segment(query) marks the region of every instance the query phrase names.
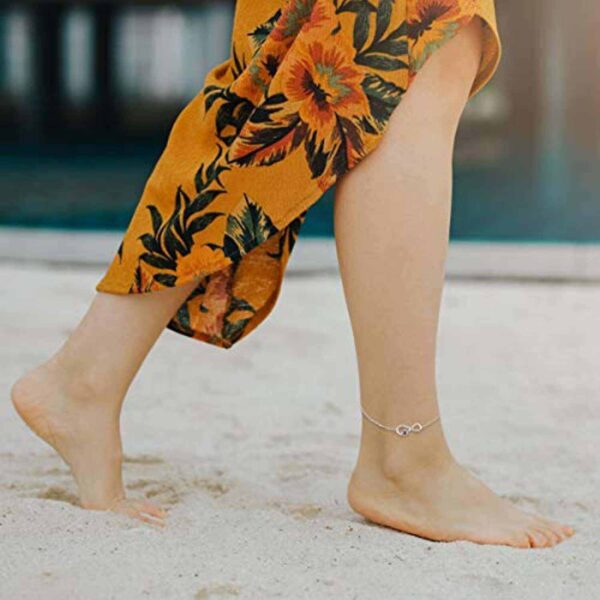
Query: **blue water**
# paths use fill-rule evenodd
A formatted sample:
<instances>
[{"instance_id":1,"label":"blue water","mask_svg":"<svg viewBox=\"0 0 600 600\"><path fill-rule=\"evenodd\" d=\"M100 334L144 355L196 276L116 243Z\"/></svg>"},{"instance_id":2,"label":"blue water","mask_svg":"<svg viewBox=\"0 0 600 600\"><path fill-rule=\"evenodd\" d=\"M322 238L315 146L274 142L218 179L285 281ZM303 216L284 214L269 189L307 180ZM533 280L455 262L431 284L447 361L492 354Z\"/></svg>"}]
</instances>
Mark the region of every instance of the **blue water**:
<instances>
[{"instance_id":1,"label":"blue water","mask_svg":"<svg viewBox=\"0 0 600 600\"><path fill-rule=\"evenodd\" d=\"M161 150L160 146L136 146L100 148L96 146L69 146L53 148L43 152L0 153L0 225L11 225L68 229L124 230L136 205L147 177ZM547 189L517 162L486 169L456 169L451 235L456 239L600 242L600 180L592 165L579 165L579 171L559 183L564 193L548 202ZM329 192L310 209L302 234L309 236L333 236L333 192Z\"/></svg>"}]
</instances>

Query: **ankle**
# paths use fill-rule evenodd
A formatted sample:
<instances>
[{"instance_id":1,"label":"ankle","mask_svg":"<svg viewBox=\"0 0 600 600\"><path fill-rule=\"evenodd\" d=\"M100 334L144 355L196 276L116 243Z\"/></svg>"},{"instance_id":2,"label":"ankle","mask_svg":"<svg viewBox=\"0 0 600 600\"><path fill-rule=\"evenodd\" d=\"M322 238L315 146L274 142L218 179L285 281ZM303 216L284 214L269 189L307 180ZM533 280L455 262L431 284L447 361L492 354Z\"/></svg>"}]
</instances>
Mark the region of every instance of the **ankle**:
<instances>
[{"instance_id":1,"label":"ankle","mask_svg":"<svg viewBox=\"0 0 600 600\"><path fill-rule=\"evenodd\" d=\"M402 438L393 433L383 432L366 428L371 426L365 424L362 436L359 455L355 472L361 477L376 478L397 484L407 482L420 477L425 473L430 477L443 474L456 462L451 453L439 424L434 425L431 429Z\"/></svg>"},{"instance_id":2,"label":"ankle","mask_svg":"<svg viewBox=\"0 0 600 600\"><path fill-rule=\"evenodd\" d=\"M42 367L57 383L68 399L77 402L83 402L89 405L93 404L97 401L106 403L111 399L117 400L123 395L113 387L110 378L104 377L100 374L94 364L70 356L62 350L52 357Z\"/></svg>"},{"instance_id":3,"label":"ankle","mask_svg":"<svg viewBox=\"0 0 600 600\"><path fill-rule=\"evenodd\" d=\"M391 452L385 457L380 466L380 472L385 479L395 484L409 484L415 480L419 480L424 477L433 478L440 477L447 472L450 467L456 463L448 448L446 447L425 452L411 453L403 453L401 450L397 452Z\"/></svg>"}]
</instances>

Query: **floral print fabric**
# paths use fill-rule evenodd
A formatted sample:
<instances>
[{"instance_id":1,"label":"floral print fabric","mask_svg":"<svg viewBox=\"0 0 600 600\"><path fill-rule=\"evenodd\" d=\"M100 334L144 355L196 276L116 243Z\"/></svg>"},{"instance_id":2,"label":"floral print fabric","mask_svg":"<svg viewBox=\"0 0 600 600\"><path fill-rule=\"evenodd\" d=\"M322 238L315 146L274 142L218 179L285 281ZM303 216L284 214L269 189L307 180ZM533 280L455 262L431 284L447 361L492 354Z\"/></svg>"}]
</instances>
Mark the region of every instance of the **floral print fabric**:
<instances>
[{"instance_id":1,"label":"floral print fabric","mask_svg":"<svg viewBox=\"0 0 600 600\"><path fill-rule=\"evenodd\" d=\"M396 106L427 59L476 15L485 22L485 41L481 67L471 93L478 91L492 76L501 54L492 0L245 0L237 0L230 59L211 70L202 90L177 118L164 151L146 185L142 197L112 264L97 287L98 291L123 294L153 292L199 279L198 285L170 322L170 329L227 349L262 322L277 301L285 269L309 207L332 185L377 145Z\"/></svg>"}]
</instances>

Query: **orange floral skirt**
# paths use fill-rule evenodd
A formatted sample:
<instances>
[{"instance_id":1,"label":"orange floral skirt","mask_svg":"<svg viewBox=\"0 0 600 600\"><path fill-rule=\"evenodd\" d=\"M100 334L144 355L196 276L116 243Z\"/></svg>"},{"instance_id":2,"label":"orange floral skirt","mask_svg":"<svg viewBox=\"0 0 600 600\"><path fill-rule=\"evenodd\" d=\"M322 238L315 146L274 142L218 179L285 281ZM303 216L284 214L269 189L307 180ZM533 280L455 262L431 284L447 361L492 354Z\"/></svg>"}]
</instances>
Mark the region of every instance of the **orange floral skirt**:
<instances>
[{"instance_id":1,"label":"orange floral skirt","mask_svg":"<svg viewBox=\"0 0 600 600\"><path fill-rule=\"evenodd\" d=\"M374 149L384 133L391 114L427 58L477 15L485 23L485 44L479 72L472 90L473 95L490 79L500 58L500 42L497 32L493 0L238 0L237 4L230 58L209 72L204 87L176 119L164 151L147 182L142 197L112 263L96 290L119 294L145 293L180 286L198 278L198 285L170 321L169 329L227 349L264 321L278 299L285 268L309 207L340 177Z\"/></svg>"}]
</instances>

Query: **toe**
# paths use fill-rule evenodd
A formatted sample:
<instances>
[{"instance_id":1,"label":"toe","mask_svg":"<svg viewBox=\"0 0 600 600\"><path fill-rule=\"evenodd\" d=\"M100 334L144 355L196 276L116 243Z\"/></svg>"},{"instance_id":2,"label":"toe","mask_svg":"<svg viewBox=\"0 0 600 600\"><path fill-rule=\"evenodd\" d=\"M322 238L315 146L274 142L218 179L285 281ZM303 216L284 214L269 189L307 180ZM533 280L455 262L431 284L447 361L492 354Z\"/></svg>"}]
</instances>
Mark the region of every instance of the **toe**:
<instances>
[{"instance_id":1,"label":"toe","mask_svg":"<svg viewBox=\"0 0 600 600\"><path fill-rule=\"evenodd\" d=\"M152 516L141 510L133 508L130 508L127 512L128 516L154 526L163 527L166 525L164 519Z\"/></svg>"},{"instance_id":2,"label":"toe","mask_svg":"<svg viewBox=\"0 0 600 600\"><path fill-rule=\"evenodd\" d=\"M531 548L541 548L545 547L549 545L549 541L545 535L541 532L533 528L531 528L526 531L526 534L529 540L529 544Z\"/></svg>"},{"instance_id":3,"label":"toe","mask_svg":"<svg viewBox=\"0 0 600 600\"><path fill-rule=\"evenodd\" d=\"M163 517L152 513L151 510L158 511L158 507L146 501L128 500L124 500L112 509L115 512L143 522L152 525L160 527L164 527L166 524Z\"/></svg>"},{"instance_id":4,"label":"toe","mask_svg":"<svg viewBox=\"0 0 600 600\"><path fill-rule=\"evenodd\" d=\"M552 531L552 529L546 526L542 525L543 526L536 526L535 530L540 533L546 538L547 542L545 547L550 547L554 546L560 542L561 538L557 534Z\"/></svg>"},{"instance_id":5,"label":"toe","mask_svg":"<svg viewBox=\"0 0 600 600\"><path fill-rule=\"evenodd\" d=\"M575 530L570 526L566 525L561 525L561 531L567 536L565 537L570 537L574 535L575 534Z\"/></svg>"},{"instance_id":6,"label":"toe","mask_svg":"<svg viewBox=\"0 0 600 600\"><path fill-rule=\"evenodd\" d=\"M523 531L519 531L510 536L506 541L506 545L517 548L528 549L533 547L532 542L529 536Z\"/></svg>"},{"instance_id":7,"label":"toe","mask_svg":"<svg viewBox=\"0 0 600 600\"><path fill-rule=\"evenodd\" d=\"M551 546L561 542L563 538L559 531L556 530L552 522L547 519L541 517L537 517L531 527L537 530L543 532L546 537L551 541Z\"/></svg>"},{"instance_id":8,"label":"toe","mask_svg":"<svg viewBox=\"0 0 600 600\"><path fill-rule=\"evenodd\" d=\"M149 501L145 500L140 500L137 505L140 511L160 519L165 519L167 515L167 512L159 506Z\"/></svg>"},{"instance_id":9,"label":"toe","mask_svg":"<svg viewBox=\"0 0 600 600\"><path fill-rule=\"evenodd\" d=\"M552 527L547 527L548 535L550 535L554 541L554 545L558 544L564 541L565 537L563 533L559 530Z\"/></svg>"},{"instance_id":10,"label":"toe","mask_svg":"<svg viewBox=\"0 0 600 600\"><path fill-rule=\"evenodd\" d=\"M568 526L552 521L544 519L544 526L552 531L554 535L558 537L560 543L561 542L568 538L572 536L574 532L572 528Z\"/></svg>"},{"instance_id":11,"label":"toe","mask_svg":"<svg viewBox=\"0 0 600 600\"><path fill-rule=\"evenodd\" d=\"M572 527L555 522L548 522L553 531L559 535L560 535L562 540L566 539L570 537L575 533Z\"/></svg>"},{"instance_id":12,"label":"toe","mask_svg":"<svg viewBox=\"0 0 600 600\"><path fill-rule=\"evenodd\" d=\"M547 527L557 539L557 543L563 542L568 536L564 530L562 526L557 523L547 523Z\"/></svg>"},{"instance_id":13,"label":"toe","mask_svg":"<svg viewBox=\"0 0 600 600\"><path fill-rule=\"evenodd\" d=\"M143 522L153 526L162 527L160 528L167 526L164 520L154 517L149 516L142 512L137 512L133 517Z\"/></svg>"}]
</instances>

